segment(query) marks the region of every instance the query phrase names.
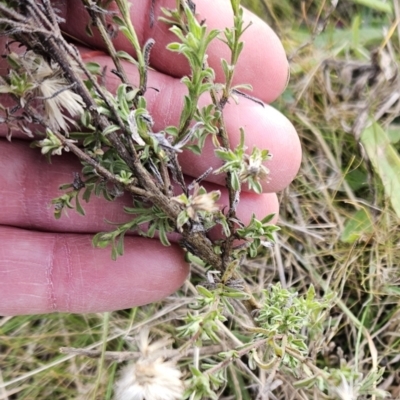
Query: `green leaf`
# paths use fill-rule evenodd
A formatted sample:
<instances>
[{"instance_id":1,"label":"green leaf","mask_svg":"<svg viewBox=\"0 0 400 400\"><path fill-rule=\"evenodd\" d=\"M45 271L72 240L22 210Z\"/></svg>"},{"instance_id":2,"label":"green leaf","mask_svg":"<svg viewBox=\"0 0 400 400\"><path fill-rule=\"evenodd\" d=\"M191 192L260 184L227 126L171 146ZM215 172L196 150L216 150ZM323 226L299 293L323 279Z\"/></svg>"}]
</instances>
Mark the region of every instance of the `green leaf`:
<instances>
[{"instance_id":1,"label":"green leaf","mask_svg":"<svg viewBox=\"0 0 400 400\"><path fill-rule=\"evenodd\" d=\"M313 301L316 295L315 289L314 285L311 284L307 292L306 296L306 300L309 302Z\"/></svg>"},{"instance_id":2,"label":"green leaf","mask_svg":"<svg viewBox=\"0 0 400 400\"><path fill-rule=\"evenodd\" d=\"M159 235L160 241L163 245L167 247L171 245L167 237L167 232L166 228L162 225L160 225L159 230Z\"/></svg>"},{"instance_id":3,"label":"green leaf","mask_svg":"<svg viewBox=\"0 0 400 400\"><path fill-rule=\"evenodd\" d=\"M196 145L187 145L186 144L185 149L189 150L195 154L197 155L201 155L202 153L200 146Z\"/></svg>"},{"instance_id":4,"label":"green leaf","mask_svg":"<svg viewBox=\"0 0 400 400\"><path fill-rule=\"evenodd\" d=\"M234 15L238 15L240 6L240 0L231 0L231 6L233 10L234 14Z\"/></svg>"},{"instance_id":5,"label":"green leaf","mask_svg":"<svg viewBox=\"0 0 400 400\"><path fill-rule=\"evenodd\" d=\"M210 31L206 39L206 45L208 46L209 43L216 38L217 38L221 31L217 29L215 29Z\"/></svg>"},{"instance_id":6,"label":"green leaf","mask_svg":"<svg viewBox=\"0 0 400 400\"><path fill-rule=\"evenodd\" d=\"M68 189L72 188L73 185L70 183L66 183L68 184L63 184L59 186L59 190L64 191Z\"/></svg>"},{"instance_id":7,"label":"green leaf","mask_svg":"<svg viewBox=\"0 0 400 400\"><path fill-rule=\"evenodd\" d=\"M249 189L254 191L255 193L260 194L262 193L262 185L256 180L250 179L248 182Z\"/></svg>"},{"instance_id":8,"label":"green leaf","mask_svg":"<svg viewBox=\"0 0 400 400\"><path fill-rule=\"evenodd\" d=\"M238 190L240 189L240 181L238 176L236 172L234 170L230 175L230 182L233 189L237 191Z\"/></svg>"},{"instance_id":9,"label":"green leaf","mask_svg":"<svg viewBox=\"0 0 400 400\"><path fill-rule=\"evenodd\" d=\"M125 26L125 24L124 20L120 17L116 15L114 15L112 19L114 23L115 23L120 26Z\"/></svg>"},{"instance_id":10,"label":"green leaf","mask_svg":"<svg viewBox=\"0 0 400 400\"><path fill-rule=\"evenodd\" d=\"M118 251L115 245L113 243L111 254L111 258L113 261L117 261L116 260L118 257Z\"/></svg>"},{"instance_id":11,"label":"green leaf","mask_svg":"<svg viewBox=\"0 0 400 400\"><path fill-rule=\"evenodd\" d=\"M101 248L104 248L108 246L112 239L111 235L102 231L94 236L92 240L93 246Z\"/></svg>"},{"instance_id":12,"label":"green leaf","mask_svg":"<svg viewBox=\"0 0 400 400\"><path fill-rule=\"evenodd\" d=\"M225 287L223 293L222 291L221 296L224 296L230 298L241 300L249 299L250 297L250 295L242 291L235 289L227 287Z\"/></svg>"},{"instance_id":13,"label":"green leaf","mask_svg":"<svg viewBox=\"0 0 400 400\"><path fill-rule=\"evenodd\" d=\"M101 133L104 135L106 135L114 132L120 129L120 127L116 125L110 125Z\"/></svg>"},{"instance_id":14,"label":"green leaf","mask_svg":"<svg viewBox=\"0 0 400 400\"><path fill-rule=\"evenodd\" d=\"M120 50L121 51L117 51L116 54L118 58L123 59L132 63L136 65L138 65L137 59L136 61L131 55L130 56L127 52Z\"/></svg>"},{"instance_id":15,"label":"green leaf","mask_svg":"<svg viewBox=\"0 0 400 400\"><path fill-rule=\"evenodd\" d=\"M373 231L373 224L372 219L370 215L366 209L362 208L356 212L346 223L340 238L341 241L347 243L353 243L365 235L370 235Z\"/></svg>"},{"instance_id":16,"label":"green leaf","mask_svg":"<svg viewBox=\"0 0 400 400\"><path fill-rule=\"evenodd\" d=\"M233 85L232 89L237 90L244 90L251 91L253 90L253 86L250 84L239 84L234 86Z\"/></svg>"},{"instance_id":17,"label":"green leaf","mask_svg":"<svg viewBox=\"0 0 400 400\"><path fill-rule=\"evenodd\" d=\"M78 192L75 198L75 206L76 210L80 215L85 216L85 212L83 208L80 203L79 198L79 194Z\"/></svg>"},{"instance_id":18,"label":"green leaf","mask_svg":"<svg viewBox=\"0 0 400 400\"><path fill-rule=\"evenodd\" d=\"M117 255L120 256L122 256L124 253L124 238L125 234L123 233L121 233L115 246Z\"/></svg>"},{"instance_id":19,"label":"green leaf","mask_svg":"<svg viewBox=\"0 0 400 400\"><path fill-rule=\"evenodd\" d=\"M391 204L398 217L400 218L400 158L398 153L391 144L387 134L378 123L374 122L372 125L364 130L361 135L361 141L375 171L379 176L381 178L386 196L390 199Z\"/></svg>"},{"instance_id":20,"label":"green leaf","mask_svg":"<svg viewBox=\"0 0 400 400\"><path fill-rule=\"evenodd\" d=\"M237 156L230 150L220 149L215 149L214 151L217 157L223 160L224 161L233 161L237 160Z\"/></svg>"},{"instance_id":21,"label":"green leaf","mask_svg":"<svg viewBox=\"0 0 400 400\"><path fill-rule=\"evenodd\" d=\"M270 214L265 217L261 220L262 224L266 224L268 223L274 218L275 214L273 213L274 214Z\"/></svg>"},{"instance_id":22,"label":"green leaf","mask_svg":"<svg viewBox=\"0 0 400 400\"><path fill-rule=\"evenodd\" d=\"M184 107L181 116L180 123L180 127L185 124L186 119L190 116L192 108L192 101L189 96L185 96L184 99Z\"/></svg>"},{"instance_id":23,"label":"green leaf","mask_svg":"<svg viewBox=\"0 0 400 400\"><path fill-rule=\"evenodd\" d=\"M168 50L176 52L181 52L182 45L180 43L174 42L169 44L168 43L167 48Z\"/></svg>"},{"instance_id":24,"label":"green leaf","mask_svg":"<svg viewBox=\"0 0 400 400\"><path fill-rule=\"evenodd\" d=\"M221 299L221 300L226 308L228 313L232 315L236 314L235 313L235 309L233 305L232 305L230 300L229 299L222 296Z\"/></svg>"},{"instance_id":25,"label":"green leaf","mask_svg":"<svg viewBox=\"0 0 400 400\"><path fill-rule=\"evenodd\" d=\"M229 237L231 233L229 227L226 217L221 213L219 217L217 219L217 223L221 225L223 230L224 235L227 237Z\"/></svg>"},{"instance_id":26,"label":"green leaf","mask_svg":"<svg viewBox=\"0 0 400 400\"><path fill-rule=\"evenodd\" d=\"M346 181L350 186L353 191L355 191L361 188L366 186L368 180L367 173L359 168L354 170L353 170L346 174L345 179Z\"/></svg>"},{"instance_id":27,"label":"green leaf","mask_svg":"<svg viewBox=\"0 0 400 400\"><path fill-rule=\"evenodd\" d=\"M196 19L193 14L190 10L186 3L181 3L185 5L184 6L188 24L190 34L192 34L195 38L200 39L201 39L204 33L204 27L200 26L199 22Z\"/></svg>"},{"instance_id":28,"label":"green leaf","mask_svg":"<svg viewBox=\"0 0 400 400\"><path fill-rule=\"evenodd\" d=\"M89 127L91 123L91 116L89 112L90 111L85 110L83 114L81 116L81 122L84 127Z\"/></svg>"},{"instance_id":29,"label":"green leaf","mask_svg":"<svg viewBox=\"0 0 400 400\"><path fill-rule=\"evenodd\" d=\"M168 29L173 33L183 42L185 40L185 36L183 35L182 31L178 26L174 25Z\"/></svg>"},{"instance_id":30,"label":"green leaf","mask_svg":"<svg viewBox=\"0 0 400 400\"><path fill-rule=\"evenodd\" d=\"M85 32L87 36L91 37L95 36L93 34L93 32L91 28L91 23L88 23L85 27Z\"/></svg>"},{"instance_id":31,"label":"green leaf","mask_svg":"<svg viewBox=\"0 0 400 400\"><path fill-rule=\"evenodd\" d=\"M206 263L200 258L196 256L188 251L186 252L185 253L185 261L188 263L192 263L199 266L204 267L202 268L206 267Z\"/></svg>"},{"instance_id":32,"label":"green leaf","mask_svg":"<svg viewBox=\"0 0 400 400\"><path fill-rule=\"evenodd\" d=\"M96 141L96 137L94 134L93 136L89 136L84 139L83 144L84 147L88 147L88 146Z\"/></svg>"},{"instance_id":33,"label":"green leaf","mask_svg":"<svg viewBox=\"0 0 400 400\"><path fill-rule=\"evenodd\" d=\"M84 192L82 198L84 200L88 203L89 201L94 188L94 184L89 184L91 185L86 185L85 191Z\"/></svg>"},{"instance_id":34,"label":"green leaf","mask_svg":"<svg viewBox=\"0 0 400 400\"><path fill-rule=\"evenodd\" d=\"M131 43L134 43L135 39L128 27L124 26L122 26L121 25L120 30L126 37Z\"/></svg>"},{"instance_id":35,"label":"green leaf","mask_svg":"<svg viewBox=\"0 0 400 400\"><path fill-rule=\"evenodd\" d=\"M20 64L20 60L17 58L16 60L15 54L12 53L7 56L7 61L10 67L15 70L19 70L21 66Z\"/></svg>"},{"instance_id":36,"label":"green leaf","mask_svg":"<svg viewBox=\"0 0 400 400\"><path fill-rule=\"evenodd\" d=\"M354 3L362 5L368 7L377 11L380 11L392 14L392 8L391 4L388 3L381 0L353 0Z\"/></svg>"},{"instance_id":37,"label":"green leaf","mask_svg":"<svg viewBox=\"0 0 400 400\"><path fill-rule=\"evenodd\" d=\"M93 74L98 75L100 75L102 71L101 67L98 63L94 62L87 62L85 65L88 70Z\"/></svg>"},{"instance_id":38,"label":"green leaf","mask_svg":"<svg viewBox=\"0 0 400 400\"><path fill-rule=\"evenodd\" d=\"M395 124L388 126L388 130L387 132L389 139L392 144L396 144L397 143L400 141L400 126L396 124Z\"/></svg>"},{"instance_id":39,"label":"green leaf","mask_svg":"<svg viewBox=\"0 0 400 400\"><path fill-rule=\"evenodd\" d=\"M203 296L207 298L213 298L214 296L214 294L204 287L200 285L196 286L197 291Z\"/></svg>"},{"instance_id":40,"label":"green leaf","mask_svg":"<svg viewBox=\"0 0 400 400\"><path fill-rule=\"evenodd\" d=\"M189 216L188 216L186 211L184 210L180 212L177 219L177 224L178 228L181 228L185 223L189 221Z\"/></svg>"}]
</instances>

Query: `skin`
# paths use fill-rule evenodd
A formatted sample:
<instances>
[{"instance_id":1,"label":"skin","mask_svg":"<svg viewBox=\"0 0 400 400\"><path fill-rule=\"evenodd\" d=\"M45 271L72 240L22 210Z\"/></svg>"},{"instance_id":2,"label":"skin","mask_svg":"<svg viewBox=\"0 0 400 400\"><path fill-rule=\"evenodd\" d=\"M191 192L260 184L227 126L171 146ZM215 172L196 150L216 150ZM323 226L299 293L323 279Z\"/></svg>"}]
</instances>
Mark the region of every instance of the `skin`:
<instances>
[{"instance_id":1,"label":"skin","mask_svg":"<svg viewBox=\"0 0 400 400\"><path fill-rule=\"evenodd\" d=\"M114 262L110 258L110 249L93 249L91 242L92 234L111 227L103 221L123 222L126 218L121 210L123 205L132 205L128 197L122 197L115 202L105 204L104 200L94 198L85 208L87 215L83 218L73 211L56 222L49 204L52 198L60 195L58 185L71 181L72 173L80 170L80 163L71 156L53 157L51 167L40 153L28 147L29 141L21 134L14 135L11 143L5 139L6 129L0 126L0 267L0 315L38 314L58 311L79 313L108 311L136 306L159 300L177 290L185 280L189 271L183 259L183 252L176 243L164 248L158 241L132 236L125 239L125 255ZM251 151L253 146L270 149L274 159L267 163L271 173L268 181L263 183L264 193L259 196L243 191L238 213L245 223L254 211L260 217L280 211L276 193L289 185L298 171L301 158L300 143L294 128L284 116L269 106L262 107L241 97L238 106L232 102L226 107L225 116L232 146L239 142L239 127L245 128L247 145ZM150 29L148 14L150 0L135 0L132 10L132 19L142 44L151 36L157 41L152 53L148 86L159 90L148 90L147 97L150 111L155 121L155 131L177 122L185 89L179 79L187 70L187 63L182 57L166 51L164 46L175 39L164 24L158 22ZM254 22L243 37L246 43L236 74L236 83L250 83L254 89L252 94L267 104L277 98L285 88L288 72L288 64L281 43L273 31L254 15L246 12L246 20ZM111 60L102 52L101 42L98 37L86 38L84 31L87 15L77 0L65 2L58 1L57 5L67 22L63 28L69 34L85 42L80 48L84 58L112 66ZM199 21L204 19L210 28L222 28L232 25L229 0L196 0ZM208 143L201 158L185 152L179 159L188 178L198 176L210 166L217 168L221 164L213 155L212 146ZM229 57L224 43L216 42L209 49L209 63L217 72L217 79L222 80L220 57ZM223 183L223 176L210 176L207 189L222 189L221 204L226 203L226 192L219 185ZM132 53L123 37L119 35L115 41L116 48ZM125 64L131 82L137 82L138 75L133 65ZM159 6L173 7L175 2L158 0L156 4L156 17L160 15ZM119 83L111 73L107 78L107 85L112 89ZM200 102L205 105L209 100L205 96Z\"/></svg>"}]
</instances>

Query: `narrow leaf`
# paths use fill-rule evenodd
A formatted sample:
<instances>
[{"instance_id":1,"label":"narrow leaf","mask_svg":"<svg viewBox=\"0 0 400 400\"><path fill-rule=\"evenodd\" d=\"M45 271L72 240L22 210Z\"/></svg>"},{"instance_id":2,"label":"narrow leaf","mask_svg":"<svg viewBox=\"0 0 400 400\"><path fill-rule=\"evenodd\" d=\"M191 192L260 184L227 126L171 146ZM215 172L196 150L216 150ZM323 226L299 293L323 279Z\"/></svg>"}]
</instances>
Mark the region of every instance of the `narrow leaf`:
<instances>
[{"instance_id":1,"label":"narrow leaf","mask_svg":"<svg viewBox=\"0 0 400 400\"><path fill-rule=\"evenodd\" d=\"M379 124L374 122L372 125L364 130L361 135L361 141L370 160L374 169L379 176L381 178L386 196L390 199L391 204L398 217L400 218L400 157L398 153L390 143L389 137Z\"/></svg>"},{"instance_id":2,"label":"narrow leaf","mask_svg":"<svg viewBox=\"0 0 400 400\"><path fill-rule=\"evenodd\" d=\"M353 0L354 3L362 5L368 7L377 11L380 11L392 14L392 9L391 4L388 3L381 0Z\"/></svg>"},{"instance_id":3,"label":"narrow leaf","mask_svg":"<svg viewBox=\"0 0 400 400\"><path fill-rule=\"evenodd\" d=\"M373 227L372 220L370 215L366 209L362 208L355 213L346 223L340 238L341 241L347 243L353 243L365 235L370 235L373 231Z\"/></svg>"},{"instance_id":4,"label":"narrow leaf","mask_svg":"<svg viewBox=\"0 0 400 400\"><path fill-rule=\"evenodd\" d=\"M128 124L130 129L131 135L133 140L140 145L144 146L145 144L144 140L140 137L138 130L135 114L135 111L131 111L128 116Z\"/></svg>"}]
</instances>

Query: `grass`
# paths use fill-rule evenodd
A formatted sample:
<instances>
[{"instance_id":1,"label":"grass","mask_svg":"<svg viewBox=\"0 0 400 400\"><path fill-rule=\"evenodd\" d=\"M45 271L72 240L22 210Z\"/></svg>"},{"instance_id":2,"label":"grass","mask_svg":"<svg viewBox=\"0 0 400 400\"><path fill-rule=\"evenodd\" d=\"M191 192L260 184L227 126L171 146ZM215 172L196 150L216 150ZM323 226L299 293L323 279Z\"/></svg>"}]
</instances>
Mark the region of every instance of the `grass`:
<instances>
[{"instance_id":1,"label":"grass","mask_svg":"<svg viewBox=\"0 0 400 400\"><path fill-rule=\"evenodd\" d=\"M368 0L341 0L335 10L329 1L267 0L246 0L246 4L272 25L282 39L291 61L292 79L285 93L275 105L295 124L302 141L304 155L301 171L292 185L281 194L281 227L275 248L258 261L246 263L246 276L257 294L270 283L279 282L304 294L312 283L320 295L330 291L336 293L337 299L322 337L316 338L311 356L320 368L348 367L365 375L376 373L378 367L385 367L379 387L387 391L392 399L400 399L400 268L399 192L395 190L400 174L398 108L399 80L397 73L400 42L398 27L399 10L388 1ZM59 347L68 347L113 351L136 351L134 337L147 325L156 338L172 334L180 318L186 315L188 304L195 291L193 284L188 281L179 292L162 302L135 309L106 314L80 315L58 314L38 316L4 317L0 319L0 399L111 399L113 386L120 364L114 361L60 354ZM256 399L255 391L250 388L257 382L270 386L270 393L262 399L304 399L321 398L317 391L295 388L296 379L288 374L248 370L239 362L228 368L229 383L220 399ZM234 339L227 328L221 325L221 345L204 346L199 357L205 358L245 340L239 329L233 329ZM192 272L194 282L204 278L204 271L197 267ZM191 355L181 360L184 365L191 362ZM176 349L183 345L182 340L176 339ZM368 121L376 121L372 128L367 129ZM361 394L360 399L375 398ZM377 58L370 53L378 49Z\"/></svg>"}]
</instances>

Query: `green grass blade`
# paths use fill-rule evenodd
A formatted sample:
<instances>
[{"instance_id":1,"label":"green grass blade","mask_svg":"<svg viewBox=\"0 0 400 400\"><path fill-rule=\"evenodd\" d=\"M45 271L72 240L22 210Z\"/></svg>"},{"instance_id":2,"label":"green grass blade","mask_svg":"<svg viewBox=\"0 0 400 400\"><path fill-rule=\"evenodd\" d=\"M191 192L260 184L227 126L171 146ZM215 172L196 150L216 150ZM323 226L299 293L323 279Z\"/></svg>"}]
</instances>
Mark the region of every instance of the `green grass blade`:
<instances>
[{"instance_id":1,"label":"green grass blade","mask_svg":"<svg viewBox=\"0 0 400 400\"><path fill-rule=\"evenodd\" d=\"M392 13L392 9L391 4L386 3L380 0L353 0L354 3L357 4L365 6L377 11L380 11L388 13Z\"/></svg>"},{"instance_id":2,"label":"green grass blade","mask_svg":"<svg viewBox=\"0 0 400 400\"><path fill-rule=\"evenodd\" d=\"M371 216L365 208L361 208L346 222L345 226L340 238L342 242L349 243L353 243L357 240L366 235L370 235L373 231L373 224Z\"/></svg>"},{"instance_id":3,"label":"green grass blade","mask_svg":"<svg viewBox=\"0 0 400 400\"><path fill-rule=\"evenodd\" d=\"M393 208L399 218L400 218L400 159L399 155L392 145L386 132L378 123L374 122L372 125L364 130L361 135L361 141L370 160L374 169L381 179L384 187L385 194L389 198Z\"/></svg>"}]
</instances>

